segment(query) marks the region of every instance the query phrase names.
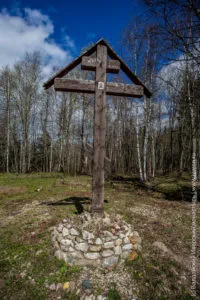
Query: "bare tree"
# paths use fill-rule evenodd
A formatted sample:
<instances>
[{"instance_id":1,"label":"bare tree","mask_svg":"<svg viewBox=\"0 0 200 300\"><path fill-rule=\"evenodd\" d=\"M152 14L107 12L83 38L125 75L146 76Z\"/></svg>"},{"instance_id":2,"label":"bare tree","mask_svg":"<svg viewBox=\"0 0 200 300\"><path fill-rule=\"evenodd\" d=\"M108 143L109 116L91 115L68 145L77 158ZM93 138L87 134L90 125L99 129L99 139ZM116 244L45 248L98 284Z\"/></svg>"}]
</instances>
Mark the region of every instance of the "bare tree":
<instances>
[{"instance_id":1,"label":"bare tree","mask_svg":"<svg viewBox=\"0 0 200 300\"><path fill-rule=\"evenodd\" d=\"M10 150L10 123L11 105L11 101L13 90L13 76L11 70L6 65L6 67L2 69L0 76L0 83L3 93L3 98L5 102L4 105L5 116L4 114L5 119L6 137L6 147L5 151L6 161L6 172L9 172L9 168Z\"/></svg>"},{"instance_id":2,"label":"bare tree","mask_svg":"<svg viewBox=\"0 0 200 300\"><path fill-rule=\"evenodd\" d=\"M31 119L31 112L33 105L34 101L37 101L37 96L40 79L40 58L38 53L31 54L26 54L25 58L21 61L15 65L14 72L15 83L14 92L14 103L17 110L20 121L21 140L20 153L20 172L24 173L24 172L28 171L28 158L30 149L29 144L30 125Z\"/></svg>"}]
</instances>

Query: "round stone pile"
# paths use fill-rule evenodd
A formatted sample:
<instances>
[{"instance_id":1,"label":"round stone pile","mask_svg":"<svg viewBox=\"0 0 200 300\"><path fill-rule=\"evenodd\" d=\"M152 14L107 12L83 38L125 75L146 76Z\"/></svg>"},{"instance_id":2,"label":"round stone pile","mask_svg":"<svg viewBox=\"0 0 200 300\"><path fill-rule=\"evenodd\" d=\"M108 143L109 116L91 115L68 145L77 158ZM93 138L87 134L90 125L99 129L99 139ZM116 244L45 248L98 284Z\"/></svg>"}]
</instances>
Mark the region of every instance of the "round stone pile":
<instances>
[{"instance_id":1,"label":"round stone pile","mask_svg":"<svg viewBox=\"0 0 200 300\"><path fill-rule=\"evenodd\" d=\"M137 251L141 251L141 239L137 231L132 231L131 225L124 221L120 215L110 216L106 213L103 218L95 214L93 215L88 212L84 212L83 214L66 219L63 220L58 226L53 228L52 235L52 241L55 255L58 259L62 259L69 264L78 265L100 265L105 267L109 267L115 265L129 257L135 257Z\"/></svg>"}]
</instances>

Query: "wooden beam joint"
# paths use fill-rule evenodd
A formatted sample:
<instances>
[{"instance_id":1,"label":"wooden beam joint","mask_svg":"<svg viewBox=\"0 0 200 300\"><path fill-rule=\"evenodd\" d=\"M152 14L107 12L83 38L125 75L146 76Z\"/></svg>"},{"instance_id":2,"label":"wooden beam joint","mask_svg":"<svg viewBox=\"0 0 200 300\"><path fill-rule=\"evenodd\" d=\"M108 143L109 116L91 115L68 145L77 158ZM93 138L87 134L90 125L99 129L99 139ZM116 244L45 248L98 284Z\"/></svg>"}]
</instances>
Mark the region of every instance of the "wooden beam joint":
<instances>
[{"instance_id":1,"label":"wooden beam joint","mask_svg":"<svg viewBox=\"0 0 200 300\"><path fill-rule=\"evenodd\" d=\"M102 63L96 58L89 57L87 56L83 56L82 58L82 62L81 66L82 70L96 71L96 68ZM107 63L106 72L109 73L117 74L120 70L121 65L119 60L107 60Z\"/></svg>"}]
</instances>

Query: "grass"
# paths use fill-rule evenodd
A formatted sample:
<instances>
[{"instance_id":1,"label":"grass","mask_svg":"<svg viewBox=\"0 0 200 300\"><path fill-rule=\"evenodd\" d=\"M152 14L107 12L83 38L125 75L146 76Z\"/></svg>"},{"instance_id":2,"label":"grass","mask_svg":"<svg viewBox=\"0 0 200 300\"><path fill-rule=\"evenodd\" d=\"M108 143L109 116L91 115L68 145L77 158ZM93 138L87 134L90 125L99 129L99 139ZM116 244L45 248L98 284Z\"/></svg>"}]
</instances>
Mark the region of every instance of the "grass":
<instances>
[{"instance_id":1,"label":"grass","mask_svg":"<svg viewBox=\"0 0 200 300\"><path fill-rule=\"evenodd\" d=\"M37 173L25 175L0 174L0 279L0 299L55 299L59 297L63 299L78 299L75 295L69 295L61 289L55 291L49 290L48 285L62 283L72 280L76 280L82 269L78 267L69 267L62 261L58 261L51 253L50 229L61 220L77 212L77 202L82 210L89 205L87 201L83 204L79 204L79 199L86 199L91 198L91 178L86 176L66 177L62 174ZM141 236L143 249L136 261L126 263L136 285L138 299L191 299L189 292L191 281L191 275L188 266L190 262L191 240L191 203L187 201L179 201L179 191L190 187L189 178L185 175L179 181L175 176L157 178L146 185L142 184L134 177L116 177L106 182L105 189L105 211L122 214L127 221L131 223ZM154 241L164 242L173 255L165 255L153 246ZM120 299L119 292L112 286L108 294L108 299ZM200 226L200 216L198 212L197 219L197 226ZM197 241L197 249L199 249L199 241ZM199 253L196 254L199 262ZM199 285L197 290L199 294Z\"/></svg>"},{"instance_id":2,"label":"grass","mask_svg":"<svg viewBox=\"0 0 200 300\"><path fill-rule=\"evenodd\" d=\"M110 300L121 300L121 297L118 291L117 290L115 285L113 283L110 287L110 288L107 295L107 299Z\"/></svg>"}]
</instances>

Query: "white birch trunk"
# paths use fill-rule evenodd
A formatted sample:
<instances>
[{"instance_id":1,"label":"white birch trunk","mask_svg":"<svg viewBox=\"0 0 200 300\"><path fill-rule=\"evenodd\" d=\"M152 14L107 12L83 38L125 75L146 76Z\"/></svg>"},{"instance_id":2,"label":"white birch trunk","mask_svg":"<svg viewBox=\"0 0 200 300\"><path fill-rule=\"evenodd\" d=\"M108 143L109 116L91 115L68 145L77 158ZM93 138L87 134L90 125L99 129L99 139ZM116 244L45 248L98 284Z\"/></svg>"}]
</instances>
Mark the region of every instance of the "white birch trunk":
<instances>
[{"instance_id":1,"label":"white birch trunk","mask_svg":"<svg viewBox=\"0 0 200 300\"><path fill-rule=\"evenodd\" d=\"M139 128L138 113L138 108L136 105L136 145L137 149L138 165L140 177L140 180L144 181L143 180L142 168L141 159L140 151L139 136Z\"/></svg>"},{"instance_id":2,"label":"white birch trunk","mask_svg":"<svg viewBox=\"0 0 200 300\"><path fill-rule=\"evenodd\" d=\"M10 146L10 114L9 109L8 107L7 116L7 135L6 150L6 172L9 173L9 158L10 150L9 152Z\"/></svg>"},{"instance_id":3,"label":"white birch trunk","mask_svg":"<svg viewBox=\"0 0 200 300\"><path fill-rule=\"evenodd\" d=\"M53 150L53 143L51 138L50 151L50 156L49 167L49 171L51 174L52 170L52 164Z\"/></svg>"},{"instance_id":4,"label":"white birch trunk","mask_svg":"<svg viewBox=\"0 0 200 300\"><path fill-rule=\"evenodd\" d=\"M153 131L152 132L152 176L154 179L155 175L155 143Z\"/></svg>"},{"instance_id":5,"label":"white birch trunk","mask_svg":"<svg viewBox=\"0 0 200 300\"><path fill-rule=\"evenodd\" d=\"M147 179L147 146L148 142L149 128L149 114L147 104L147 99L145 95L144 111L145 111L146 118L145 116L146 121L144 137L143 155L143 178L145 182Z\"/></svg>"}]
</instances>

